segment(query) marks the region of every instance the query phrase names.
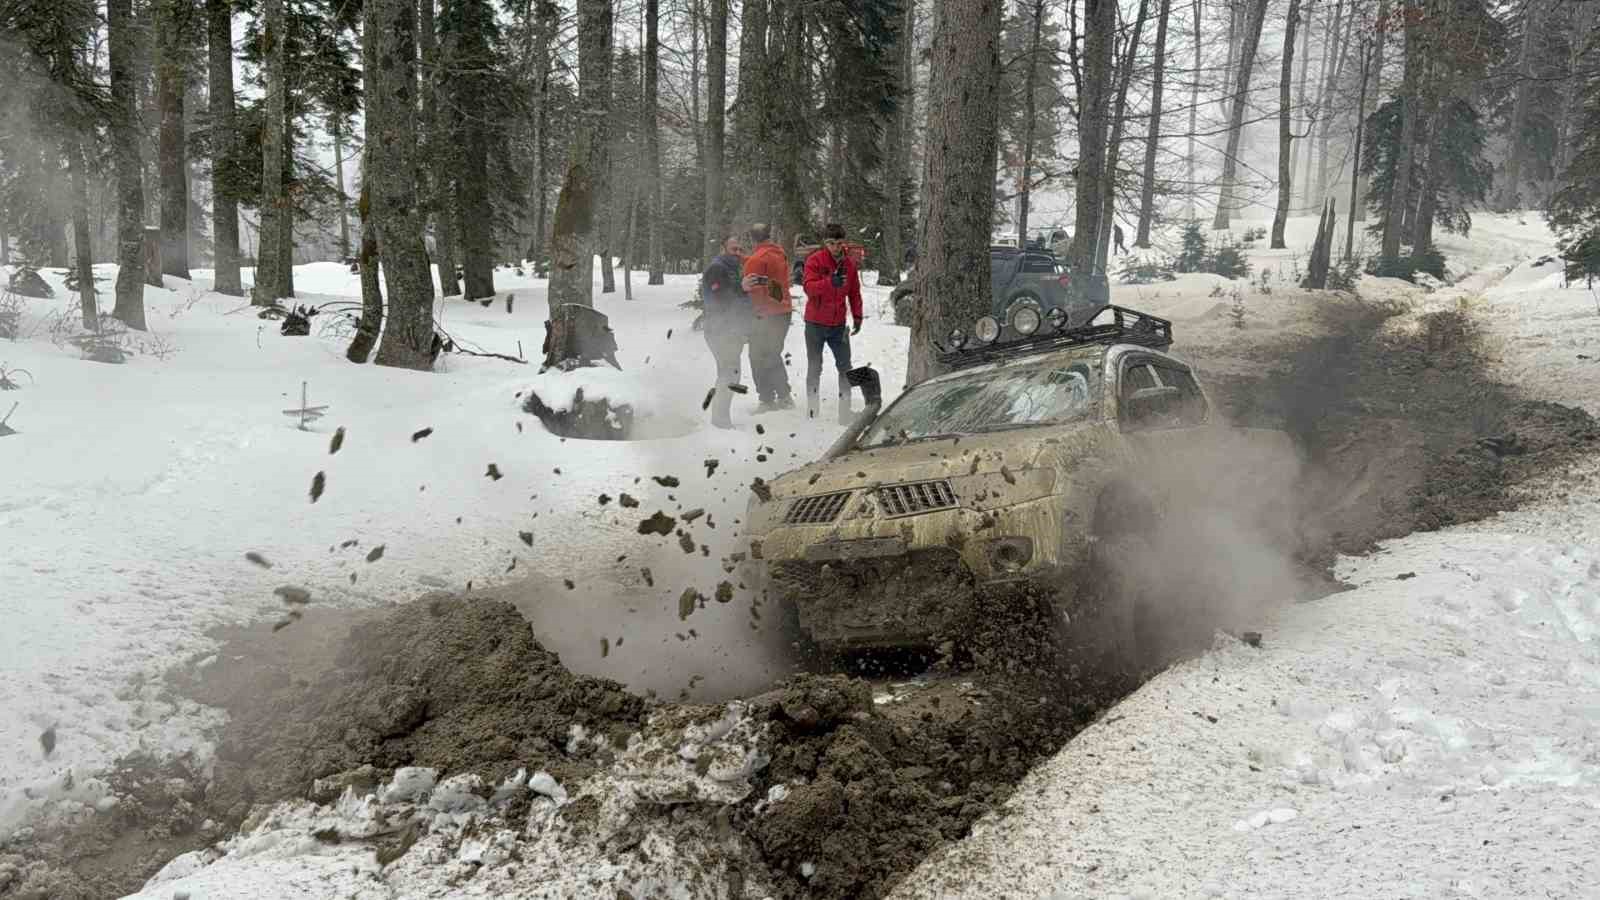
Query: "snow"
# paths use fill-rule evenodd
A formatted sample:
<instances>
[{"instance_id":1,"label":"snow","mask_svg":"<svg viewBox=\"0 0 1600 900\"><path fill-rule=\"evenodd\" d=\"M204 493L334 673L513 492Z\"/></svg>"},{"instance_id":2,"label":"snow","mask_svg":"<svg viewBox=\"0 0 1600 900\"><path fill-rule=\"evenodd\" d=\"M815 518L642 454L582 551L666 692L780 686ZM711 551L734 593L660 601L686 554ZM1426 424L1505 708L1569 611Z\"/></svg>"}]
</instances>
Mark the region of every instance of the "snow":
<instances>
[{"instance_id":1,"label":"snow","mask_svg":"<svg viewBox=\"0 0 1600 900\"><path fill-rule=\"evenodd\" d=\"M713 430L700 406L715 366L684 302L695 294L696 276L669 276L663 286L634 285L636 301L595 293L618 336L623 373L605 367L539 375L536 366L450 354L433 374L349 364L344 339L324 332L332 313L314 317L311 337L283 337L241 299L211 293L207 271L145 291L151 338L174 352L136 354L125 366L97 364L50 340L49 321L77 303L62 287L63 270L43 271L58 298L27 301L19 341L0 343L0 364L29 369L36 379L4 397L21 403L0 446L6 489L0 493L0 615L8 623L0 642L0 818L0 839L32 818L100 799L84 795L85 776L138 749L207 759L221 714L171 694L161 676L174 667L203 668L215 659L215 626L280 618L285 607L273 589L296 585L312 593L299 627L315 628L323 610L407 601L432 588L516 584L529 577L572 577L578 598L639 577L638 519L657 509L703 507L718 527L695 530L716 557L729 552L752 478L773 476L824 451L839 431L828 415L833 393L824 388L824 418L814 423L793 411L762 416L766 435L754 434L753 400L735 402L736 432ZM500 268L494 304L439 301L436 311L445 329L471 348L537 357L546 313L545 282ZM669 438L628 442L564 441L522 411L517 394L538 383L633 401ZM889 385L903 380L906 331L871 319L856 340L858 359L878 365ZM359 297L359 277L335 262L296 266L299 303ZM327 414L303 432L281 411L300 406L302 381ZM790 331L791 378L803 379L802 329ZM641 499L635 512L595 501L624 489ZM658 604L672 610L684 583L663 581ZM325 472L326 491L313 505L307 490L315 473ZM57 746L45 757L38 735L57 723ZM339 426L347 432L341 451L330 456L329 439ZM670 492L648 478L675 475L684 485ZM888 290L869 286L872 308L883 305ZM663 539L661 557L682 556L674 541ZM715 480L704 475L708 457L720 462ZM109 287L116 266L95 267ZM383 559L368 564L364 557L381 543ZM753 459L759 446L775 448L763 462ZM504 294L515 294L514 313L505 313ZM245 561L258 552L271 569ZM632 552L627 568L609 562ZM505 477L484 477L491 462Z\"/></svg>"},{"instance_id":2,"label":"snow","mask_svg":"<svg viewBox=\"0 0 1600 900\"><path fill-rule=\"evenodd\" d=\"M120 368L89 362L49 342L43 323L72 300L30 301L21 341L0 344L0 362L33 372L0 453L8 489L0 495L0 617L0 837L39 819L116 805L99 773L133 750L208 755L222 715L167 691L162 673L216 662L215 626L279 618L278 586L303 586L313 597L298 628L314 628L322 610L404 602L433 587L525 585L570 576L579 604L619 584L654 603L643 628L674 619L683 581L639 587L639 565L687 569L674 540L641 554L635 524L653 511L704 508L719 527L695 529L713 559L731 550L753 477L770 478L822 452L836 436L827 371L819 422L792 411L751 418L752 398L735 400L736 432L711 430L700 407L714 368L688 309L694 277L596 299L616 330L623 369L537 374L535 366L453 355L432 375L348 364L336 336L285 338L236 299L208 293L209 273L146 294L153 330L175 353L139 354ZM1350 591L1280 608L1262 625L1259 649L1219 635L1216 650L1161 674L1028 776L1004 811L913 873L899 896L1415 896L1600 895L1591 843L1600 830L1600 467L1591 462L1537 489L1537 500L1487 522L1391 541L1371 556L1338 563ZM278 805L218 846L172 860L139 898L571 896L603 883L643 896L720 897L714 837L673 832L674 804L743 800L761 759L758 726L733 702L710 722L659 723L629 747L604 747L579 731L572 751L616 756L606 775L572 789L544 772L523 773L494 788L424 770L402 770L376 794ZM1411 305L1399 328L1431 309L1463 309L1488 332L1503 376L1537 397L1600 410L1600 308L1586 285L1562 287L1549 233L1537 222L1479 215L1471 238L1443 240L1457 278L1432 293L1393 280L1363 279L1362 293ZM1175 319L1183 356L1229 341L1235 288L1256 336L1315 334L1316 298L1193 274L1162 285L1112 285L1116 301ZM501 269L496 283L517 307L440 301L444 327L475 348L536 356L545 309L543 283ZM641 442L566 442L543 431L515 395L534 386L566 401L575 389L634 404L660 426ZM876 365L891 396L903 381L907 330L885 323L887 290L868 287L869 322L855 341L855 358ZM579 614L554 639L565 661L580 669L616 626ZM356 297L357 277L334 263L296 267L305 296ZM1250 253L1284 287L1316 223L1292 220L1289 250ZM694 613L708 670L719 651L713 623L743 620L710 604ZM582 801L596 808L595 836L552 825L554 809ZM301 381L329 414L302 432L281 411L299 404ZM417 824L417 843L397 861L379 867L371 850ZM641 814L657 823L626 853L600 849ZM790 331L791 379L802 384L804 355L798 327ZM642 501L635 511L596 500L626 490ZM59 742L47 758L37 738L55 723ZM314 505L306 489L320 470L328 489ZM533 807L519 822L504 813L521 796ZM327 452L335 427L347 430L342 450ZM657 474L682 479L672 490L650 481ZM781 784L763 802L785 802Z\"/></svg>"}]
</instances>

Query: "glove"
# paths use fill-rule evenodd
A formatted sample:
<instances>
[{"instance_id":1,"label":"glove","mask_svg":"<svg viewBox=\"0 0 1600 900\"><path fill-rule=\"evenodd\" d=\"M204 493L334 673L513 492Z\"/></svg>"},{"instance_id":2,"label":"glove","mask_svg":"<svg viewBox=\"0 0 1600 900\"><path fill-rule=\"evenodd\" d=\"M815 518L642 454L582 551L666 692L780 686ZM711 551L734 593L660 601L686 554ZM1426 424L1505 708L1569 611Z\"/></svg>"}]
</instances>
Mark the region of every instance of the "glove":
<instances>
[{"instance_id":1,"label":"glove","mask_svg":"<svg viewBox=\"0 0 1600 900\"><path fill-rule=\"evenodd\" d=\"M832 286L836 288L843 288L845 284L845 274L842 268L837 268L832 272L831 280Z\"/></svg>"},{"instance_id":2,"label":"glove","mask_svg":"<svg viewBox=\"0 0 1600 900\"><path fill-rule=\"evenodd\" d=\"M861 320L857 319L854 323L851 331L851 335L855 335L859 334L862 324Z\"/></svg>"}]
</instances>

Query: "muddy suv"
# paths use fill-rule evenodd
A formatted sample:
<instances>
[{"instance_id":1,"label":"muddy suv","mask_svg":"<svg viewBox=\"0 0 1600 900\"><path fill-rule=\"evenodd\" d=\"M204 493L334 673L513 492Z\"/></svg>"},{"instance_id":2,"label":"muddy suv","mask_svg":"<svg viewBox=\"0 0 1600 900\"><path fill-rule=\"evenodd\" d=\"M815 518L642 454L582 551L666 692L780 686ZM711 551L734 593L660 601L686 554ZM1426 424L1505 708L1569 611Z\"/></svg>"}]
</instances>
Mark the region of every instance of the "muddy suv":
<instances>
[{"instance_id":1,"label":"muddy suv","mask_svg":"<svg viewBox=\"0 0 1600 900\"><path fill-rule=\"evenodd\" d=\"M851 379L866 385L868 408L821 460L773 480L751 504L746 521L753 555L765 560L766 589L792 605L802 631L825 649L931 646L949 636L976 590L1028 586L1056 590L1089 565L1092 547L1159 515L1154 498L1143 496L1137 474L1144 464L1177 458L1210 419L1208 401L1189 364L1165 352L1172 340L1170 322L1120 307L1106 306L1086 326L1068 327L1065 316L1020 312L1003 328L993 319L980 320L972 337L953 331L942 359L955 370L911 387L885 409L875 405L876 374L856 369Z\"/></svg>"}]
</instances>

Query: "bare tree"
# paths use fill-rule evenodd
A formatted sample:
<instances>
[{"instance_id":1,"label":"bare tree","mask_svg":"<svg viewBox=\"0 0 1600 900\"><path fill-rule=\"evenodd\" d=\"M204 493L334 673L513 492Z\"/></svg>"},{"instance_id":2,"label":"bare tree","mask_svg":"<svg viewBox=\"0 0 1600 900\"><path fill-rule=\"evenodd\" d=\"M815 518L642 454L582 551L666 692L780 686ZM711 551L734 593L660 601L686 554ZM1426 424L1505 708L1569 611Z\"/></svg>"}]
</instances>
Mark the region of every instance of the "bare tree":
<instances>
[{"instance_id":1,"label":"bare tree","mask_svg":"<svg viewBox=\"0 0 1600 900\"><path fill-rule=\"evenodd\" d=\"M1102 182L1101 209L1096 252L1097 272L1105 270L1115 224L1114 209L1117 190L1121 148L1126 120L1127 101L1143 28L1147 20L1148 0L1140 0L1133 29L1129 35L1118 68L1115 106L1111 121L1111 132L1107 142L1106 167Z\"/></svg>"},{"instance_id":2,"label":"bare tree","mask_svg":"<svg viewBox=\"0 0 1600 900\"><path fill-rule=\"evenodd\" d=\"M1250 81L1265 15L1268 0L1253 0L1244 29L1242 46L1238 63L1236 85L1230 107L1230 122L1221 180L1218 207L1213 223L1214 231L1228 228L1234 197L1239 148Z\"/></svg>"},{"instance_id":3,"label":"bare tree","mask_svg":"<svg viewBox=\"0 0 1600 900\"><path fill-rule=\"evenodd\" d=\"M1400 141L1386 214L1382 227L1380 254L1386 258L1398 257L1401 244L1405 212L1409 207L1409 192L1413 163L1413 153L1418 119L1420 115L1418 81L1420 66L1416 58L1417 40L1415 18L1416 0L1400 0L1402 21L1404 73L1400 98L1402 123Z\"/></svg>"},{"instance_id":4,"label":"bare tree","mask_svg":"<svg viewBox=\"0 0 1600 900\"><path fill-rule=\"evenodd\" d=\"M1029 0L1027 6L1031 20L1026 72L1024 79L1023 96L1024 103L1022 165L1018 195L1017 226L1018 236L1025 244L1028 235L1032 169L1037 121L1036 92L1038 77L1038 56L1040 51L1042 28L1045 12L1045 0Z\"/></svg>"},{"instance_id":5,"label":"bare tree","mask_svg":"<svg viewBox=\"0 0 1600 900\"><path fill-rule=\"evenodd\" d=\"M1071 255L1072 271L1087 274L1096 272L1100 230L1110 224L1101 222L1103 197L1109 186L1104 185L1107 137L1117 9L1116 0L1084 0L1084 26L1081 79L1078 92L1079 100L1078 138L1079 148L1075 226Z\"/></svg>"},{"instance_id":6,"label":"bare tree","mask_svg":"<svg viewBox=\"0 0 1600 900\"><path fill-rule=\"evenodd\" d=\"M419 0L418 30L422 68L420 89L428 175L426 208L432 223L435 242L434 262L437 268L441 296L456 296L462 292L456 270L455 160L456 154L453 132L454 115L451 103L440 103L439 98L445 74L438 42L434 0Z\"/></svg>"},{"instance_id":7,"label":"bare tree","mask_svg":"<svg viewBox=\"0 0 1600 900\"><path fill-rule=\"evenodd\" d=\"M1354 30L1355 10L1353 4L1345 13L1341 24L1340 9L1336 6L1334 25L1328 39L1331 45L1328 52L1331 58L1327 76L1322 89L1318 126L1319 130L1317 156L1318 165L1316 185L1318 202L1323 203L1328 197L1328 175L1331 158L1330 148L1334 118L1334 106L1339 85L1343 83L1344 70L1350 44L1349 33Z\"/></svg>"},{"instance_id":8,"label":"bare tree","mask_svg":"<svg viewBox=\"0 0 1600 900\"><path fill-rule=\"evenodd\" d=\"M1510 142L1498 204L1501 209L1511 209L1520 207L1521 171L1529 143L1526 133L1533 70L1534 38L1542 23L1540 19L1540 5L1535 2L1528 2L1524 16L1522 40L1517 60L1518 81L1514 89L1513 108L1508 130Z\"/></svg>"},{"instance_id":9,"label":"bare tree","mask_svg":"<svg viewBox=\"0 0 1600 900\"><path fill-rule=\"evenodd\" d=\"M1151 102L1143 170L1141 200L1135 246L1142 248L1150 248L1150 236L1154 211L1155 179L1155 168L1162 116L1163 91L1165 78L1165 59L1167 34L1172 0L1160 0L1156 38ZM1198 72L1195 77L1198 82Z\"/></svg>"},{"instance_id":10,"label":"bare tree","mask_svg":"<svg viewBox=\"0 0 1600 900\"><path fill-rule=\"evenodd\" d=\"M1285 232L1292 191L1292 165L1291 146L1293 138L1292 129L1291 84L1293 72L1294 44L1299 15L1299 0L1289 0L1282 57L1279 89L1278 192L1277 203L1270 238L1270 248L1275 249L1286 249Z\"/></svg>"},{"instance_id":11,"label":"bare tree","mask_svg":"<svg viewBox=\"0 0 1600 900\"><path fill-rule=\"evenodd\" d=\"M647 152L647 173L650 197L649 264L648 285L664 284L664 261L662 249L662 220L663 212L661 182L658 93L659 39L658 34L659 0L646 0L645 8L646 24L644 90L644 111ZM633 228L630 220L630 248Z\"/></svg>"},{"instance_id":12,"label":"bare tree","mask_svg":"<svg viewBox=\"0 0 1600 900\"><path fill-rule=\"evenodd\" d=\"M1002 4L993 0L947 0L936 5L928 102L929 113L925 173L928 196L921 232L922 255L915 278L915 300L907 372L907 383L916 383L940 371L933 342L942 339L953 324L964 329L989 309L989 239L993 218L993 175L998 144L999 44ZM1112 0L1089 0L1112 8Z\"/></svg>"},{"instance_id":13,"label":"bare tree","mask_svg":"<svg viewBox=\"0 0 1600 900\"><path fill-rule=\"evenodd\" d=\"M1200 76L1202 68L1202 27L1201 0L1194 0L1193 6L1194 56L1194 70L1191 80L1191 87L1188 132L1187 165L1188 199L1188 218L1192 221L1197 218L1196 197L1198 193L1197 160L1197 143Z\"/></svg>"},{"instance_id":14,"label":"bare tree","mask_svg":"<svg viewBox=\"0 0 1600 900\"><path fill-rule=\"evenodd\" d=\"M899 284L901 266L905 256L902 240L905 191L913 126L915 88L913 82L912 51L915 35L915 0L901 0L901 14L894 30L894 54L896 77L897 109L886 135L884 182L883 260L878 267L878 284L887 286Z\"/></svg>"},{"instance_id":15,"label":"bare tree","mask_svg":"<svg viewBox=\"0 0 1600 900\"><path fill-rule=\"evenodd\" d=\"M430 370L436 353L433 323L433 284L423 238L425 220L417 189L416 127L418 90L417 73L417 9L415 0L367 0L364 10L364 40L373 42L373 65L366 67L368 169L365 175L388 294L389 308L375 362L380 365Z\"/></svg>"},{"instance_id":16,"label":"bare tree","mask_svg":"<svg viewBox=\"0 0 1600 900\"><path fill-rule=\"evenodd\" d=\"M214 291L239 297L244 294L240 272L239 229L237 202L227 184L228 165L234 158L233 146L237 139L235 121L235 94L233 73L232 4L229 0L207 0L208 28L208 86L212 155L212 201L213 207Z\"/></svg>"},{"instance_id":17,"label":"bare tree","mask_svg":"<svg viewBox=\"0 0 1600 900\"><path fill-rule=\"evenodd\" d=\"M557 204L551 238L552 258L548 297L552 318L556 309L563 304L593 305L592 267L596 227L595 214L601 201L598 180L603 170L606 108L604 99L608 89L612 36L613 9L610 0L578 0L579 72L578 111L568 155L566 172Z\"/></svg>"},{"instance_id":18,"label":"bare tree","mask_svg":"<svg viewBox=\"0 0 1600 900\"><path fill-rule=\"evenodd\" d=\"M366 362L377 343L382 329L384 304L379 275L380 268L376 222L373 213L369 173L371 144L363 148L361 166L361 183L358 202L358 213L360 221L360 234L359 263L362 307L355 334L346 354L349 361L359 364ZM363 54L370 66L370 49L363 47Z\"/></svg>"},{"instance_id":19,"label":"bare tree","mask_svg":"<svg viewBox=\"0 0 1600 900\"><path fill-rule=\"evenodd\" d=\"M263 184L255 275L252 299L253 305L272 306L279 298L291 296L282 244L285 233L281 220L292 215L284 184L285 134L281 125L286 115L286 35L283 0L263 0L262 14L263 20L262 49L265 56L266 104L262 143L263 153Z\"/></svg>"},{"instance_id":20,"label":"bare tree","mask_svg":"<svg viewBox=\"0 0 1600 900\"><path fill-rule=\"evenodd\" d=\"M163 273L189 280L188 249L189 186L184 104L188 74L187 62L191 49L189 40L194 12L193 0L158 0L155 4L156 73L160 120L158 157L160 182L160 219Z\"/></svg>"},{"instance_id":21,"label":"bare tree","mask_svg":"<svg viewBox=\"0 0 1600 900\"><path fill-rule=\"evenodd\" d=\"M704 171L705 175L705 231L700 262L703 269L721 240L723 227L723 188L724 170L726 51L729 0L710 0L710 15L707 24L707 50L706 63L707 97Z\"/></svg>"},{"instance_id":22,"label":"bare tree","mask_svg":"<svg viewBox=\"0 0 1600 900\"><path fill-rule=\"evenodd\" d=\"M138 123L134 82L132 0L107 0L107 15L111 93L110 128L116 168L118 204L117 274L113 315L130 328L144 330L146 326L143 298L143 217L144 207L141 164L139 156ZM235 259L235 280L237 276L237 263Z\"/></svg>"}]
</instances>

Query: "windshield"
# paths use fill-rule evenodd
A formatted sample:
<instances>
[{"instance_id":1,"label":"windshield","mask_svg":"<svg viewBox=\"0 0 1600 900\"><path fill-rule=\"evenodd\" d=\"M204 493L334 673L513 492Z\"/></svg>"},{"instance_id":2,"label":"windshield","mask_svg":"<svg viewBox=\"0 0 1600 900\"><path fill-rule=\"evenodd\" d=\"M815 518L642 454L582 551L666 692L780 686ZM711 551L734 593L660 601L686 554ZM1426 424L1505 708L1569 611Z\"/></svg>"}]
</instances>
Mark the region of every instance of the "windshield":
<instances>
[{"instance_id":1,"label":"windshield","mask_svg":"<svg viewBox=\"0 0 1600 900\"><path fill-rule=\"evenodd\" d=\"M871 447L946 435L982 433L1010 428L1061 424L1088 417L1099 394L1098 380L1087 365L1076 364L1068 366L1010 367L975 373L964 377L925 383L908 390L867 429L858 445Z\"/></svg>"}]
</instances>

